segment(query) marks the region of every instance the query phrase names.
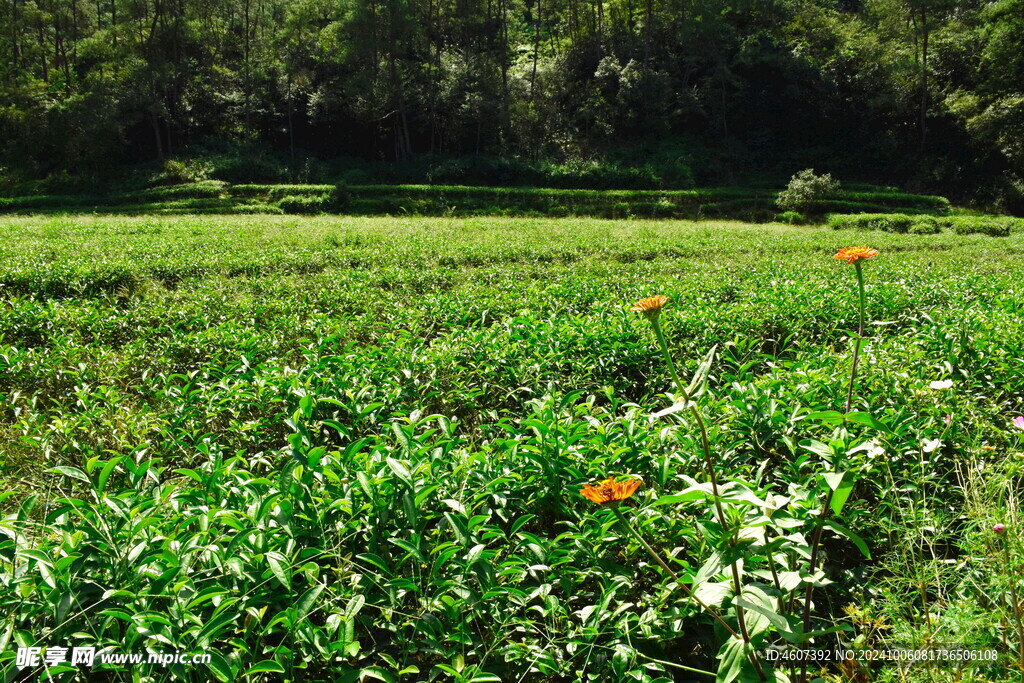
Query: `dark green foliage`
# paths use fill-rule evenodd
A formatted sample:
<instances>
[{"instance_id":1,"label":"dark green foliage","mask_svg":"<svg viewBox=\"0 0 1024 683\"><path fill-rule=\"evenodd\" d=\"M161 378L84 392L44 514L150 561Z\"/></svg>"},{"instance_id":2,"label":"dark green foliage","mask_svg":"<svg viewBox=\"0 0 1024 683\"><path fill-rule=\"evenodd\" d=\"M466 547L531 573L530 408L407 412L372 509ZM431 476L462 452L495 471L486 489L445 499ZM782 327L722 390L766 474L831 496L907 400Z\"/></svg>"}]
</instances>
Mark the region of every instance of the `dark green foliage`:
<instances>
[{"instance_id":1,"label":"dark green foliage","mask_svg":"<svg viewBox=\"0 0 1024 683\"><path fill-rule=\"evenodd\" d=\"M894 214L857 214L849 215L831 214L826 221L830 228L838 229L878 230L888 232L926 235L938 233L943 229L948 229L958 234L980 234L998 237L1006 237L1014 231L1024 230L1024 221L1005 217L987 216L949 216L937 218L929 216Z\"/></svg>"},{"instance_id":2,"label":"dark green foliage","mask_svg":"<svg viewBox=\"0 0 1024 683\"><path fill-rule=\"evenodd\" d=\"M769 179L779 186L801 167L826 169L837 177L920 188L1011 211L1021 211L1024 182L1024 96L1021 71L1023 0L991 2L882 2L666 3L607 8L570 2L536 7L531 1L434 5L408 2L383 6L368 0L217 4L113 0L103 3L12 3L0 35L0 189L30 194L103 194L121 166L145 166L154 185L217 179L233 183L312 183L344 178L349 185L424 182L466 185L549 185L570 189L675 189Z\"/></svg>"},{"instance_id":3,"label":"dark green foliage","mask_svg":"<svg viewBox=\"0 0 1024 683\"><path fill-rule=\"evenodd\" d=\"M911 194L897 191L881 192L854 192L848 191L841 194L842 198L855 202L880 204L892 208L906 208L929 212L938 215L946 215L950 210L950 201L944 197Z\"/></svg>"}]
</instances>

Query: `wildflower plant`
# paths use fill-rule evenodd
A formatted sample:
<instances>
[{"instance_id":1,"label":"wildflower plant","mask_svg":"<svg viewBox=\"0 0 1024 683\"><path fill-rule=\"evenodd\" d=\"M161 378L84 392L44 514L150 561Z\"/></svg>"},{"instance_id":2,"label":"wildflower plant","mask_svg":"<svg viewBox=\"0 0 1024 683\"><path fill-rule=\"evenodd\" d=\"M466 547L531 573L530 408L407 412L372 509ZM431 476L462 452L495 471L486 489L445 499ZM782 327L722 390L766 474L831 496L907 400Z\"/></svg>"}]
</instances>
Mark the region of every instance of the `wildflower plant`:
<instances>
[{"instance_id":1,"label":"wildflower plant","mask_svg":"<svg viewBox=\"0 0 1024 683\"><path fill-rule=\"evenodd\" d=\"M845 410L846 414L850 412L858 361L863 337L865 310L865 291L862 261L872 258L880 253L877 249L862 246L858 247L849 247L840 249L833 258L843 260L854 266L856 274L858 287L858 328L855 343Z\"/></svg>"},{"instance_id":2,"label":"wildflower plant","mask_svg":"<svg viewBox=\"0 0 1024 683\"><path fill-rule=\"evenodd\" d=\"M703 504L710 519L697 523L709 555L685 583L631 525L618 503L631 497L640 484L637 479L619 482L609 478L597 485L585 485L580 494L594 502L609 507L628 534L635 538L685 593L723 628L728 639L720 646L718 680L791 681L797 674L795 665L787 676L761 657L762 648L780 640L798 646L835 629L812 631L813 588L826 584L822 570L822 533L827 528L851 540L868 557L867 545L836 520L853 491L853 478L840 468L842 458L855 444L847 444L841 429L829 444L809 441L809 449L821 455L828 470L812 478L809 484L790 483L785 496L759 484L732 477L723 485L717 471L720 466L712 452L706 420L696 399L707 391L708 378L718 346L712 348L699 365L689 385L684 385L673 361L660 319L668 298L660 294L637 301L630 309L650 322L673 383L672 406L652 414L657 418L679 413L689 416L697 431L707 477L706 483L683 475L688 487L679 493L661 496L653 506ZM874 249L849 254L851 263L873 256ZM800 680L807 680L807 666L800 671ZM803 532L810 532L814 540L808 541Z\"/></svg>"}]
</instances>

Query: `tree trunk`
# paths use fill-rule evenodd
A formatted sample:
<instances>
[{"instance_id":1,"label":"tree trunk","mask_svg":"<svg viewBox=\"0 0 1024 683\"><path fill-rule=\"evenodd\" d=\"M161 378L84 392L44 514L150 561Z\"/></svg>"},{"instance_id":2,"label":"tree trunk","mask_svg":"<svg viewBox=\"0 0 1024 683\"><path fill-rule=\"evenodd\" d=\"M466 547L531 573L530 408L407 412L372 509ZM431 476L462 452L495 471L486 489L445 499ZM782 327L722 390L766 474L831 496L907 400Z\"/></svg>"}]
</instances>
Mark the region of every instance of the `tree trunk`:
<instances>
[{"instance_id":1,"label":"tree trunk","mask_svg":"<svg viewBox=\"0 0 1024 683\"><path fill-rule=\"evenodd\" d=\"M535 100L535 85L538 63L538 58L540 38L540 32L542 12L542 0L536 0L536 6L537 12L535 24L535 37L531 78L531 83L530 94L531 100Z\"/></svg>"},{"instance_id":2,"label":"tree trunk","mask_svg":"<svg viewBox=\"0 0 1024 683\"><path fill-rule=\"evenodd\" d=\"M920 134L919 145L919 153L923 154L925 150L928 97L928 50L929 32L927 10L922 6L921 13L921 29L922 33L921 46L921 62L920 85L921 89L919 111L919 130Z\"/></svg>"}]
</instances>

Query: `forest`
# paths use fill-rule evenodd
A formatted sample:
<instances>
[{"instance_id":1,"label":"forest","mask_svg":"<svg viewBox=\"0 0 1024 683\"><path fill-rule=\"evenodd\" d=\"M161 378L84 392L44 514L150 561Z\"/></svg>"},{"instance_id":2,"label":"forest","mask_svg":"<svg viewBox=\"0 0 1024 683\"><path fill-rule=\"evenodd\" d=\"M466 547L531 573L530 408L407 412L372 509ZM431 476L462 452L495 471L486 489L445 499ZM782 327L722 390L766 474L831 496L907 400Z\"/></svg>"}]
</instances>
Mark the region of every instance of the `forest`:
<instances>
[{"instance_id":1,"label":"forest","mask_svg":"<svg viewBox=\"0 0 1024 683\"><path fill-rule=\"evenodd\" d=\"M952 2L948 0L777 0L728 2L717 0L3 0L0 45L0 194L92 192L171 161L191 180L208 177L233 182L447 182L540 185L558 173L584 188L681 189L697 186L783 181L806 166L853 181L884 183L947 196L957 202L1018 214L1024 210L1024 0Z\"/></svg>"}]
</instances>

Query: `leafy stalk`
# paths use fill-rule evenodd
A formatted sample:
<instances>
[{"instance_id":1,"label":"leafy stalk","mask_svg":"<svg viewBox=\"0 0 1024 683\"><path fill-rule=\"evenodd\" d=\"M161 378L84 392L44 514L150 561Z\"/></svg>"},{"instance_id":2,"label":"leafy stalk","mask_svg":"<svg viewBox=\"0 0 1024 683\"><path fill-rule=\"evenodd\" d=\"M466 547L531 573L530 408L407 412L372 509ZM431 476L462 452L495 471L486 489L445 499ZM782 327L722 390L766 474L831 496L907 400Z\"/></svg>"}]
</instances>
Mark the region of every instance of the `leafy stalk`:
<instances>
[{"instance_id":1,"label":"leafy stalk","mask_svg":"<svg viewBox=\"0 0 1024 683\"><path fill-rule=\"evenodd\" d=\"M684 402L688 407L699 428L706 469L709 474L714 502L719 522L724 532L727 527L726 517L720 501L716 470L712 459L706 425L695 403L690 400L689 392L681 380L669 350L658 316L649 316L671 377L677 390L682 393ZM735 605L737 620L742 638L747 647L751 647L751 640L747 626L743 608L739 604ZM734 561L731 567L734 592L737 598L742 597L742 586L737 565ZM751 653L750 660L761 681L768 680L758 658Z\"/></svg>"},{"instance_id":2,"label":"leafy stalk","mask_svg":"<svg viewBox=\"0 0 1024 683\"><path fill-rule=\"evenodd\" d=\"M862 264L858 261L854 261L854 265L858 283L859 300L858 313L858 326L857 337L855 341L846 404L844 412L849 413L851 409L852 399L860 350L863 338L863 331L865 312L865 294Z\"/></svg>"}]
</instances>

